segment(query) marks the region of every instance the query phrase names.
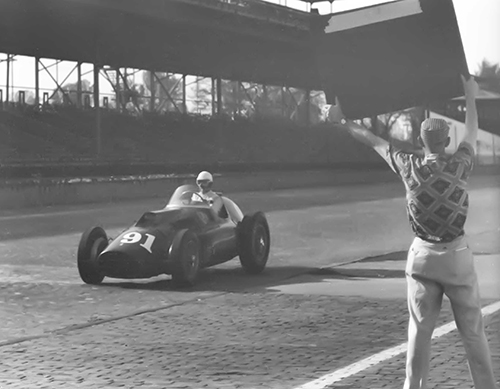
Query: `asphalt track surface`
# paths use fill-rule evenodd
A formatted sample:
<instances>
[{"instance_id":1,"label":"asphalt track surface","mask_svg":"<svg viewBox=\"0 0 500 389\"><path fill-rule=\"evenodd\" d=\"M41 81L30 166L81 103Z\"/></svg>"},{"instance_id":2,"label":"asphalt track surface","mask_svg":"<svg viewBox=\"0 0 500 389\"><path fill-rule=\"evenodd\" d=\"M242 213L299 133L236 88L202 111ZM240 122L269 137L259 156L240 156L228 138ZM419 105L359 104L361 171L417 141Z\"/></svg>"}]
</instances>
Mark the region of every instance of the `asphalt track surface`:
<instances>
[{"instance_id":1,"label":"asphalt track surface","mask_svg":"<svg viewBox=\"0 0 500 389\"><path fill-rule=\"evenodd\" d=\"M5 365L0 371L0 387L138 387L291 388L314 380L336 367L343 367L404 341L407 321L404 298L404 256L412 238L406 217L403 186L398 181L378 184L335 186L305 189L227 194L240 205L245 213L260 210L266 212L272 232L272 249L268 267L261 276L249 276L243 273L237 259L203 271L197 286L186 290L174 290L167 275L145 280L116 280L106 278L102 287L83 285L76 270L76 249L82 231L92 225L102 225L111 237L130 225L145 211L164 207L164 202L157 200L113 204L57 207L0 213L0 285L1 291L0 357ZM470 183L470 214L466 227L472 249L482 259L480 267L485 275L484 299L486 306L500 299L498 267L492 262L500 253L500 181L498 176L474 176ZM126 362L113 360L133 350L123 339L135 339L134 357ZM463 372L463 361L442 355L446 364ZM159 337L173 346L160 352L155 347ZM445 305L440 324L453 319ZM150 358L158 363L169 354L168 365L155 366ZM403 375L400 368L391 373L396 381ZM87 355L84 361L74 356L75 352ZM161 327L167 320L170 333ZM111 349L119 350L111 356L106 353ZM373 258L365 262L353 262L364 258ZM102 361L97 373L96 360ZM354 264L334 267L347 262Z\"/></svg>"}]
</instances>

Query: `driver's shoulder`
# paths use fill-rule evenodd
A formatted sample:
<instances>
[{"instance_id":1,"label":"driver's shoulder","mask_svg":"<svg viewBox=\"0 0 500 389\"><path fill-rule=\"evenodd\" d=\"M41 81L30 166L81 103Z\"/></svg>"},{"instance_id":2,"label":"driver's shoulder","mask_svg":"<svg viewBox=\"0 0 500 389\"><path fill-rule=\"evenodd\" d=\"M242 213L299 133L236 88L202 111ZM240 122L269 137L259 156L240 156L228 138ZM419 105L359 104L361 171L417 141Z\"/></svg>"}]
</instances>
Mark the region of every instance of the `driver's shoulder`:
<instances>
[{"instance_id":1,"label":"driver's shoulder","mask_svg":"<svg viewBox=\"0 0 500 389\"><path fill-rule=\"evenodd\" d=\"M206 196L213 199L220 198L221 196L221 194L217 192L213 191L208 191L210 192L206 193Z\"/></svg>"}]
</instances>

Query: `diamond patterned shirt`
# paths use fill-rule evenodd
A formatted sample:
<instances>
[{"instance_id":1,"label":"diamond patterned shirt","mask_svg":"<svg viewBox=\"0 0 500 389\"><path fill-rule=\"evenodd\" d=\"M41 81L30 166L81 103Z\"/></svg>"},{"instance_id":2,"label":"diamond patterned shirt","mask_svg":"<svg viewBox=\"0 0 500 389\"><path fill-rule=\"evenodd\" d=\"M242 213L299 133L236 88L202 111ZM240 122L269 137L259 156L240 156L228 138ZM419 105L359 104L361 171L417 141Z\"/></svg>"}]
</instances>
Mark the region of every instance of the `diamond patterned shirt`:
<instances>
[{"instance_id":1,"label":"diamond patterned shirt","mask_svg":"<svg viewBox=\"0 0 500 389\"><path fill-rule=\"evenodd\" d=\"M429 155L425 157L401 151L389 146L385 158L391 167L402 179L406 188L407 209L410 225L415 235L426 241L434 243L448 243L463 235L469 204L467 189L467 181L473 167L474 148L468 143L463 141L453 155Z\"/></svg>"}]
</instances>

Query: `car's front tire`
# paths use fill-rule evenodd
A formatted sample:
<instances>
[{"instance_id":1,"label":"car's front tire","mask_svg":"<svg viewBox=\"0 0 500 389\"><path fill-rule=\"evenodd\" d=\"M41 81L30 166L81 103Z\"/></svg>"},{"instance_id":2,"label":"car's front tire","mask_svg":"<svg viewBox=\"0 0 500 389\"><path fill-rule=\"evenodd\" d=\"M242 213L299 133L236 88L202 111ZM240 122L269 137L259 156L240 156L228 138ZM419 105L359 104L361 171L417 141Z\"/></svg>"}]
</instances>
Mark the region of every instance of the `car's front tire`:
<instances>
[{"instance_id":1,"label":"car's front tire","mask_svg":"<svg viewBox=\"0 0 500 389\"><path fill-rule=\"evenodd\" d=\"M178 232L174 238L169 255L172 265L172 280L176 286L193 286L196 282L200 266L200 243L198 237L192 232L186 229L185 229Z\"/></svg>"},{"instance_id":2,"label":"car's front tire","mask_svg":"<svg viewBox=\"0 0 500 389\"><path fill-rule=\"evenodd\" d=\"M85 283L95 285L100 284L105 277L100 273L98 263L98 258L100 254L108 245L108 239L104 230L100 227L92 227L82 234L79 245L77 255L77 260L78 270L81 278Z\"/></svg>"},{"instance_id":3,"label":"car's front tire","mask_svg":"<svg viewBox=\"0 0 500 389\"><path fill-rule=\"evenodd\" d=\"M251 215L245 215L243 219L238 226L238 247L240 262L243 268L247 273L254 274L260 273L264 270L268 260L270 249L270 232L268 223L264 213L258 212Z\"/></svg>"}]
</instances>

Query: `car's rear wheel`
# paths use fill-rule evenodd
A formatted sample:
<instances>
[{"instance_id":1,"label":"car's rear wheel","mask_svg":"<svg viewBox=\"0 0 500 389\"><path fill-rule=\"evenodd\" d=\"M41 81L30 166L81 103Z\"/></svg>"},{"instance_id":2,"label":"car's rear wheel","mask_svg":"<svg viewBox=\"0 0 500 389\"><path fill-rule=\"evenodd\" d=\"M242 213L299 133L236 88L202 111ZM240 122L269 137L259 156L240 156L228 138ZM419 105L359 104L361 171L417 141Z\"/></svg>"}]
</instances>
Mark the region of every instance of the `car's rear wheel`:
<instances>
[{"instance_id":1,"label":"car's rear wheel","mask_svg":"<svg viewBox=\"0 0 500 389\"><path fill-rule=\"evenodd\" d=\"M267 263L270 250L270 235L269 226L265 216L262 212L258 212L252 215L245 215L243 219L238 225L239 249L239 256L241 265L246 272L252 274L257 274L263 271Z\"/></svg>"},{"instance_id":2,"label":"car's rear wheel","mask_svg":"<svg viewBox=\"0 0 500 389\"><path fill-rule=\"evenodd\" d=\"M81 279L86 283L95 285L101 283L105 276L100 273L98 263L98 258L100 254L108 245L108 239L104 230L100 227L93 227L83 233L78 247L77 260L78 269Z\"/></svg>"},{"instance_id":3,"label":"car's rear wheel","mask_svg":"<svg viewBox=\"0 0 500 389\"><path fill-rule=\"evenodd\" d=\"M169 257L171 258L172 264L172 280L176 286L193 286L197 279L200 266L200 244L199 240L195 234L188 230L185 229L178 232L174 238L170 251Z\"/></svg>"}]
</instances>

